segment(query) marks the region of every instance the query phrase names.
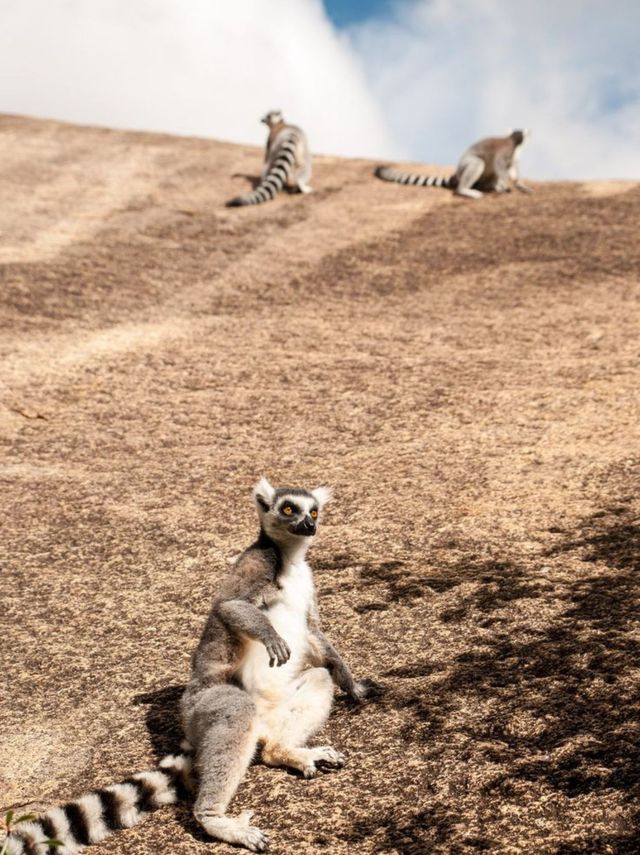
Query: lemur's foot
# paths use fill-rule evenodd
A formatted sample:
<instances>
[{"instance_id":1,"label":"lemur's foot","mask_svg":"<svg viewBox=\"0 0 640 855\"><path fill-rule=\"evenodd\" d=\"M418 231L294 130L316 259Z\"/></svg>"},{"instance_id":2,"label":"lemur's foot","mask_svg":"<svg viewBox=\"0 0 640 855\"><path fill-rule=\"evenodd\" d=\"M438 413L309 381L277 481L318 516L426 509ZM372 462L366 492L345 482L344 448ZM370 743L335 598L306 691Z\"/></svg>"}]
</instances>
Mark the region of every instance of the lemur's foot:
<instances>
[{"instance_id":1,"label":"lemur's foot","mask_svg":"<svg viewBox=\"0 0 640 855\"><path fill-rule=\"evenodd\" d=\"M312 778L317 776L324 769L335 769L343 767L346 761L345 756L330 746L318 746L308 750L308 759L301 771L305 778Z\"/></svg>"},{"instance_id":2,"label":"lemur's foot","mask_svg":"<svg viewBox=\"0 0 640 855\"><path fill-rule=\"evenodd\" d=\"M383 687L373 679L369 678L365 678L355 682L357 700L362 701L369 700L380 697L383 693Z\"/></svg>"},{"instance_id":3,"label":"lemur's foot","mask_svg":"<svg viewBox=\"0 0 640 855\"><path fill-rule=\"evenodd\" d=\"M298 184L297 186L299 191L302 193L309 193L313 192L313 188L309 185L305 184Z\"/></svg>"},{"instance_id":4,"label":"lemur's foot","mask_svg":"<svg viewBox=\"0 0 640 855\"><path fill-rule=\"evenodd\" d=\"M250 825L250 820L253 815L253 811L245 810L237 817L215 815L209 815L202 813L196 816L199 823L210 836L222 841L243 847L253 852L265 852L269 841L268 835L255 826Z\"/></svg>"},{"instance_id":5,"label":"lemur's foot","mask_svg":"<svg viewBox=\"0 0 640 855\"><path fill-rule=\"evenodd\" d=\"M311 749L313 756L314 762L327 766L335 768L340 768L345 765L346 761L345 755L335 749L331 746L318 746Z\"/></svg>"},{"instance_id":6,"label":"lemur's foot","mask_svg":"<svg viewBox=\"0 0 640 855\"><path fill-rule=\"evenodd\" d=\"M472 188L467 188L463 189L457 189L454 194L460 196L468 198L477 199L482 198L483 194L481 191L476 190Z\"/></svg>"}]
</instances>

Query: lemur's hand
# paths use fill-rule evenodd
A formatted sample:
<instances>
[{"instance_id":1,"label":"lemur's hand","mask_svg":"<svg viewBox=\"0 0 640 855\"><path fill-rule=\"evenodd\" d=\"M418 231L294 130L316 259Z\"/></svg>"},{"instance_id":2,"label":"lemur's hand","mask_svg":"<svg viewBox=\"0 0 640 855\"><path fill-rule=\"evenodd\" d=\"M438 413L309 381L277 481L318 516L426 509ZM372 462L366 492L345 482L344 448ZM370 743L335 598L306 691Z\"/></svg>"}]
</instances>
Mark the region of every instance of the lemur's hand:
<instances>
[{"instance_id":1,"label":"lemur's hand","mask_svg":"<svg viewBox=\"0 0 640 855\"><path fill-rule=\"evenodd\" d=\"M264 642L269 658L269 666L273 668L274 664L280 666L286 663L290 657L290 649L285 640L275 633Z\"/></svg>"},{"instance_id":2,"label":"lemur's hand","mask_svg":"<svg viewBox=\"0 0 640 855\"><path fill-rule=\"evenodd\" d=\"M372 679L366 678L355 682L353 691L349 692L351 698L358 703L360 703L378 696L382 693L382 687Z\"/></svg>"}]
</instances>

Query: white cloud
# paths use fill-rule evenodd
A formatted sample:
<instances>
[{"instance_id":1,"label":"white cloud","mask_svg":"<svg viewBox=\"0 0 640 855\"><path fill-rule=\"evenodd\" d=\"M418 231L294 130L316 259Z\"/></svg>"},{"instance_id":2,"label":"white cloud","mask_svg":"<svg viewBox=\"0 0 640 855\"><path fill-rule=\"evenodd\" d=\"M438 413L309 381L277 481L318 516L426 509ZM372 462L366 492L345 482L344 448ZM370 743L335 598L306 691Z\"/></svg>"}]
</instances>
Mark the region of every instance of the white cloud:
<instances>
[{"instance_id":1,"label":"white cloud","mask_svg":"<svg viewBox=\"0 0 640 855\"><path fill-rule=\"evenodd\" d=\"M349 37L397 141L409 157L427 162L453 163L466 146L482 136L505 133L510 127L532 127L532 139L523 152L523 173L538 178L640 178L640 7L637 0L500 0L415 0L396 4L388 18L366 22L349 30Z\"/></svg>"},{"instance_id":2,"label":"white cloud","mask_svg":"<svg viewBox=\"0 0 640 855\"><path fill-rule=\"evenodd\" d=\"M263 144L266 131L258 120L268 109L281 108L288 119L306 128L314 151L354 155L373 155L394 150L381 114L366 85L358 63L347 41L339 36L326 17L321 0L131 0L2 0L0 7L0 110L102 125L200 135Z\"/></svg>"}]
</instances>

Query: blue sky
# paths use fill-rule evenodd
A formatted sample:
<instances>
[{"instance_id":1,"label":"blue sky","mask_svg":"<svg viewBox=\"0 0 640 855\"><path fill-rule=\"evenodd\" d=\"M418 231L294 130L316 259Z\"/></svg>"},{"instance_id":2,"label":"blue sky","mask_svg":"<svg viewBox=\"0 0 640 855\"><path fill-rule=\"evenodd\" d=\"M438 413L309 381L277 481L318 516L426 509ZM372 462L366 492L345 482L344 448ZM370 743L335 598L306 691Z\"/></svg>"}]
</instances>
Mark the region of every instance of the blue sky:
<instances>
[{"instance_id":1,"label":"blue sky","mask_svg":"<svg viewBox=\"0 0 640 855\"><path fill-rule=\"evenodd\" d=\"M389 0L324 0L325 7L330 18L335 25L340 28L364 21L373 17L382 18L392 4Z\"/></svg>"}]
</instances>

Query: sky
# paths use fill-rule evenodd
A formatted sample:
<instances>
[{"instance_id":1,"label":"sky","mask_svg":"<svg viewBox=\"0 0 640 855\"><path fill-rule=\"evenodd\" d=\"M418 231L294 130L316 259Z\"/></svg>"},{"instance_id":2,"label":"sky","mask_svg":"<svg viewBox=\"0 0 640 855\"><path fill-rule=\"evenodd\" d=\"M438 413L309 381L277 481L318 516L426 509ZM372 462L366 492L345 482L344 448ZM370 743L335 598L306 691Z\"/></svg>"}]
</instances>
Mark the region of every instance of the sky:
<instances>
[{"instance_id":1,"label":"sky","mask_svg":"<svg viewBox=\"0 0 640 855\"><path fill-rule=\"evenodd\" d=\"M336 27L340 28L369 19L383 17L392 7L392 0L325 0L324 4L328 15Z\"/></svg>"},{"instance_id":2,"label":"sky","mask_svg":"<svg viewBox=\"0 0 640 855\"><path fill-rule=\"evenodd\" d=\"M483 136L504 134L520 126L533 130L522 156L522 175L539 179L640 178L640 2L634 0L390 0L191 0L0 0L0 112L12 112L115 127L154 130L262 144L266 133L258 118L270 109L281 108L288 120L305 127L313 152L368 157L381 161L409 160L452 165L467 146Z\"/></svg>"}]
</instances>

